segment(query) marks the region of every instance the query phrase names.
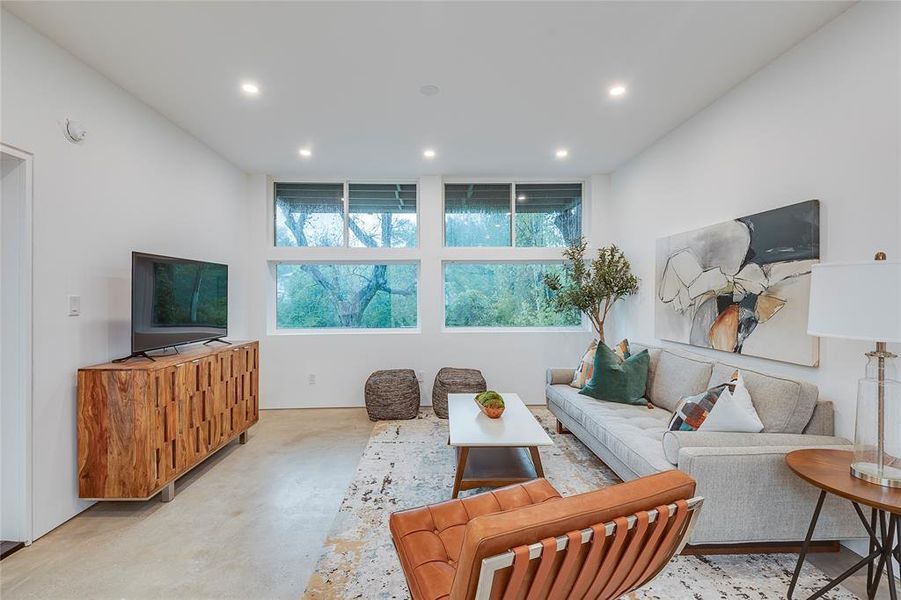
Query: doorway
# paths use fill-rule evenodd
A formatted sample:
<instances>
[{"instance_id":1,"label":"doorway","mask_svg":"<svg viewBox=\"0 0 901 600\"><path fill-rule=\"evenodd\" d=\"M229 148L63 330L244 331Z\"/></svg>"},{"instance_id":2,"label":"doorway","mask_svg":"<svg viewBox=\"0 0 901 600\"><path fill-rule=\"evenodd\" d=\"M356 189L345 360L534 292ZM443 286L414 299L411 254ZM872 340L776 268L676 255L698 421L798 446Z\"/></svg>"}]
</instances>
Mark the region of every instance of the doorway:
<instances>
[{"instance_id":1,"label":"doorway","mask_svg":"<svg viewBox=\"0 0 901 600\"><path fill-rule=\"evenodd\" d=\"M32 155L15 148L0 143L0 174L2 181L0 192L0 507L0 559L32 541L31 446L32 325L31 308Z\"/></svg>"}]
</instances>

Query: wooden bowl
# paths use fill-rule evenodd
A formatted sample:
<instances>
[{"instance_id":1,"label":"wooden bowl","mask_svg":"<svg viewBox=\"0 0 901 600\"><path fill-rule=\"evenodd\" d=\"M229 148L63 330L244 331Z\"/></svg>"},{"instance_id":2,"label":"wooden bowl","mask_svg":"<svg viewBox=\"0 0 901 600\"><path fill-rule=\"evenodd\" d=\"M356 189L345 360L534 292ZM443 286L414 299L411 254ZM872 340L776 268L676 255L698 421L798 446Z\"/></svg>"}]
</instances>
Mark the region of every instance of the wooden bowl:
<instances>
[{"instance_id":1,"label":"wooden bowl","mask_svg":"<svg viewBox=\"0 0 901 600\"><path fill-rule=\"evenodd\" d=\"M498 407L487 407L480 405L481 411L488 417L492 419L500 418L504 411L504 407L496 408Z\"/></svg>"}]
</instances>

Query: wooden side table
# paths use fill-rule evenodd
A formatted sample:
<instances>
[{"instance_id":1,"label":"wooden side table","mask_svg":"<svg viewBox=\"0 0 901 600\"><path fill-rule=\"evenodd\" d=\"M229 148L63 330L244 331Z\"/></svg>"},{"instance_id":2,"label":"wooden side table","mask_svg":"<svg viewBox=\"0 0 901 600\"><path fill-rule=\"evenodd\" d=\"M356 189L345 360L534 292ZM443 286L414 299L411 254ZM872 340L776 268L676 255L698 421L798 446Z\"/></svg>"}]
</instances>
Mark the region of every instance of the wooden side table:
<instances>
[{"instance_id":1,"label":"wooden side table","mask_svg":"<svg viewBox=\"0 0 901 600\"><path fill-rule=\"evenodd\" d=\"M808 600L820 597L860 569L867 565L867 580L868 598L874 598L884 569L888 575L891 600L897 600L898 596L891 557L901 562L901 489L884 487L866 482L851 475L850 470L853 454L848 451L824 449L805 449L791 452L784 457L788 467L800 477L821 490L811 521L786 597L791 600L812 537L827 493L833 494L850 501L870 539L868 555L811 596ZM865 516L861 505L871 508L869 519Z\"/></svg>"}]
</instances>

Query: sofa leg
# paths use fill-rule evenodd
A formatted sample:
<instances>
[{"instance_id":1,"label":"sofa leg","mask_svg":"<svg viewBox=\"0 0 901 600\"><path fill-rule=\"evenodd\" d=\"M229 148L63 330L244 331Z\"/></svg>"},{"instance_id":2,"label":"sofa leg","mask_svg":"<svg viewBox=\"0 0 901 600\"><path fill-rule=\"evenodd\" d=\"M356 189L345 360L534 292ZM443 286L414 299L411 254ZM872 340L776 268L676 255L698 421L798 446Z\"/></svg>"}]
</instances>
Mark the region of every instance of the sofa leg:
<instances>
[{"instance_id":1,"label":"sofa leg","mask_svg":"<svg viewBox=\"0 0 901 600\"><path fill-rule=\"evenodd\" d=\"M560 422L558 418L556 421L556 433L559 434L565 434L572 433Z\"/></svg>"}]
</instances>

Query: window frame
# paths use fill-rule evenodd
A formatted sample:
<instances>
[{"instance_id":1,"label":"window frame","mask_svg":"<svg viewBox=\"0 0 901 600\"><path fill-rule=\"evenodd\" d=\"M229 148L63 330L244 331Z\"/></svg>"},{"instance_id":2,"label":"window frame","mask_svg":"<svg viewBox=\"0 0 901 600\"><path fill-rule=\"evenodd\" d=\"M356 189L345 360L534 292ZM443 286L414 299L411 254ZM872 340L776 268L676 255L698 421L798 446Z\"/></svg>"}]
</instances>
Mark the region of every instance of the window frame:
<instances>
[{"instance_id":1,"label":"window frame","mask_svg":"<svg viewBox=\"0 0 901 600\"><path fill-rule=\"evenodd\" d=\"M508 250L512 249L529 251L538 250L562 250L566 246L547 246L531 247L527 246L519 247L516 243L516 187L520 184L526 185L557 184L579 184L581 189L580 220L580 235L585 237L588 220L588 213L585 200L587 181L580 179L546 179L510 178L482 178L451 177L442 179L441 186L441 212L442 246L444 250L457 249ZM510 185L510 236L511 244L507 246L448 246L447 241L446 200L446 187L447 185L484 184Z\"/></svg>"},{"instance_id":2,"label":"window frame","mask_svg":"<svg viewBox=\"0 0 901 600\"><path fill-rule=\"evenodd\" d=\"M362 179L358 180L347 178L271 178L268 185L269 191L267 222L269 224L268 245L278 250L285 249L312 251L330 250L373 251L402 251L419 250L421 243L421 187L418 179ZM415 245L407 247L398 248L380 247L376 248L356 247L350 245L349 217L349 186L358 184L385 185L414 185L416 192L416 228ZM276 245L277 235L277 210L276 203L277 199L276 188L277 184L343 184L343 244L336 246L280 246Z\"/></svg>"},{"instance_id":3,"label":"window frame","mask_svg":"<svg viewBox=\"0 0 901 600\"><path fill-rule=\"evenodd\" d=\"M580 326L548 327L446 327L445 264L455 262L490 263L563 263L560 247L515 247L515 204L516 184L580 184L582 192L581 232L584 237L590 235L594 209L590 200L594 190L590 179L571 178L473 177L446 177L441 175L404 178L301 177L277 175L265 175L266 195L266 251L264 257L267 273L265 285L266 331L268 336L305 336L445 333L480 334L546 334L587 333L592 329L583 314ZM329 328L277 329L277 291L276 270L278 263L322 263L379 264L412 263L417 265L417 326L413 328ZM345 238L343 246L323 247L275 246L275 228L276 206L275 187L276 183L339 183L344 185ZM370 248L349 246L349 184L416 184L416 246L397 248ZM464 247L446 246L445 184L463 184L467 183L490 183L511 184L511 246ZM440 203L429 204L425 211L430 223L423 224L423 190L427 190L430 199L436 191L440 196ZM423 247L423 229L429 234L427 246ZM440 301L440 309L433 304Z\"/></svg>"}]
</instances>

